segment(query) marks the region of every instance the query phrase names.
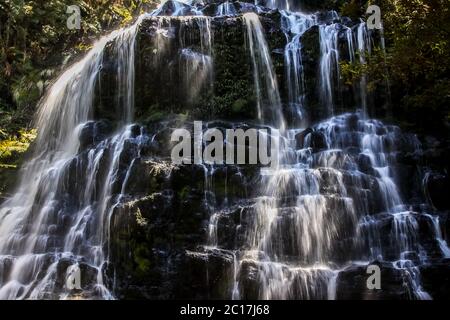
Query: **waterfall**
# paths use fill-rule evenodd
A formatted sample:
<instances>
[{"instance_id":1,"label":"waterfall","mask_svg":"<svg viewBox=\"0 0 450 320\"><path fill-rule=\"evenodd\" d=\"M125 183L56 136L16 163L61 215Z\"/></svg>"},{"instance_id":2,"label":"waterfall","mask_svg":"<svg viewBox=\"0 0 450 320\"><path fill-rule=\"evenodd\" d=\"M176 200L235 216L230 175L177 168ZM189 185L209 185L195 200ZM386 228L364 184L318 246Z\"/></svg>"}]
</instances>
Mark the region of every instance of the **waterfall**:
<instances>
[{"instance_id":1,"label":"waterfall","mask_svg":"<svg viewBox=\"0 0 450 320\"><path fill-rule=\"evenodd\" d=\"M258 118L264 123L269 124L274 124L275 127L283 130L285 126L283 117L281 113L281 100L279 92L278 85L268 46L264 34L262 26L257 15L253 13L247 13L243 15L247 30L249 46L253 68L255 88L257 97Z\"/></svg>"},{"instance_id":2,"label":"waterfall","mask_svg":"<svg viewBox=\"0 0 450 320\"><path fill-rule=\"evenodd\" d=\"M386 127L377 121L364 121L361 115L356 116L356 128L349 127L353 116L345 114L318 125L316 131L323 133L326 150L309 152L315 148L312 135L307 133L303 150L297 150L299 156L295 162L290 155L296 151L295 136L299 130L288 130L284 136L281 151L284 161L278 169L262 176L260 194L256 201L252 226L247 234L249 250L241 253L240 266L247 264L255 265L260 290L258 297L262 299L286 299L294 297L302 299L336 298L336 284L340 270L329 264L339 256L336 245L346 237L352 239L348 245L358 247L362 241L360 227L366 223L372 256L365 258L378 259L382 253L380 234L370 222L368 208L372 206L371 200L363 190L355 196L353 184L359 188L368 183L368 177L361 173L352 155L345 152L349 148L359 148L360 156L368 157L379 191L377 198L383 209L392 216L392 246L397 248L397 260L402 261L404 253L420 249L417 245L418 228L416 218L409 212L405 212L399 192L391 174L395 140L400 137L398 128ZM319 25L321 58L320 63L320 92L329 115L334 115L334 90L339 80L339 38L340 26L336 24ZM301 104L302 81L301 46L301 34L317 22L309 16L292 17L289 13L283 12L284 23L294 35L285 48L285 57L290 103ZM410 275L412 295L420 299L428 299L429 295L421 288L418 268L409 259L407 264L395 262L395 266ZM357 50L370 51L370 41L365 30L366 26L362 22L357 29ZM355 60L354 36L351 28L345 28L350 61ZM368 114L365 89L367 84L364 76L360 85L362 115ZM233 291L235 298L243 291L238 282ZM342 252L341 259L350 260L351 256ZM360 53L360 62L365 64L364 55ZM435 238L440 239L440 234L436 231ZM255 82L258 89L258 80L255 76ZM447 252L444 244L443 255ZM258 41L264 43L262 36Z\"/></svg>"},{"instance_id":3,"label":"waterfall","mask_svg":"<svg viewBox=\"0 0 450 320\"><path fill-rule=\"evenodd\" d=\"M320 172L308 166L309 159L304 163L298 159L292 160L290 155L295 152L295 129L284 134L280 157L285 160L278 169L264 174L261 178L262 189L254 208L255 216L247 236L250 249L242 254L240 265L244 263L257 264L258 280L261 286L259 299L288 299L296 292L298 298L309 299L327 298L331 280L336 278L335 273L326 263L331 258L330 254L342 228L341 222L347 219L356 227L357 219L350 199L346 197L346 191L342 184L339 193L343 197L338 201L321 194L319 188L321 177ZM302 88L300 51L301 47L300 36L315 22L310 16L299 16L291 18L286 12L284 17L289 30L293 30L297 33L285 49L290 96L293 102L300 97ZM328 55L337 53L337 35L333 32L331 40L321 38L321 47L333 45L327 52L322 51L322 59L329 61ZM331 67L326 68L321 62L322 80L328 81L329 96L331 94ZM341 209L343 217L335 220L326 208L332 204ZM255 38L264 48L267 46L263 34ZM291 225L289 235L282 231L287 225ZM256 87L259 88L258 72L255 76ZM273 106L277 106L278 100L269 100ZM250 48L254 47L254 39L250 38ZM257 70L257 65L254 61L254 70Z\"/></svg>"},{"instance_id":4,"label":"waterfall","mask_svg":"<svg viewBox=\"0 0 450 320\"><path fill-rule=\"evenodd\" d=\"M368 264L381 264L402 279L402 286L414 300L432 298L424 289L421 267L432 263L436 257L449 258L450 251L438 217L433 211L409 204L399 183L400 153L420 154L421 147L416 137L402 133L399 127L369 118L367 107L367 78L363 76L359 84L355 111L338 114L339 62L344 61L367 63L365 54L375 46L364 22L345 25L336 12L309 14L291 11L295 1L281 0L266 1L267 9L257 0L254 4L223 1L208 10L200 1L180 1L163 1L155 11L141 16L132 26L115 31L98 41L82 60L69 67L46 92L35 117L39 132L31 159L23 167L19 184L13 196L0 205L0 299L114 299L116 275L112 248L120 219L145 219L126 212L145 196L147 214L163 221L164 233L172 233L173 224L189 223L183 227L188 230L200 219L200 231L195 236L174 234L170 244L146 248L159 258L149 264L167 260L165 267L158 266L158 281L169 282L176 273L185 274L203 263L217 263L206 274L208 291L222 277L210 278L209 274L223 267L225 296L232 299L340 299L349 274L365 275ZM233 121L216 120L199 129L197 134L217 124L223 129L247 127L256 121L259 129L270 128L270 135L279 136L275 150L279 150L277 166L272 168L202 164L175 167L186 170L181 190L165 190L179 183L166 176L160 191L156 178L150 182L153 194L133 194L133 176L147 173L138 166L148 160L149 149L159 155L150 160L160 164L168 160L162 151L169 143L161 138L161 132L173 125L189 127L187 118L204 89L215 94L220 48L215 44L225 35L222 29L236 23L246 38L235 40L234 47L244 46L254 92L240 98L254 101L258 119ZM140 55L145 55L156 79L165 79L156 90L177 90L185 109L175 111L175 121L147 124L147 118L134 125L138 112L139 66ZM102 93L102 72L112 74L114 96L112 100L118 120L114 125L95 116L97 94ZM307 45L303 35L317 28L316 87L307 88L304 50ZM165 193L175 194L180 210L190 210L189 197L199 197L199 206L191 209L196 217L180 217L160 208L154 198ZM268 38L273 30L264 27L275 9L281 14L280 29L284 47L274 50ZM307 90L317 93L326 112L312 123L308 118ZM76 272L82 272L83 290L72 290L66 283ZM284 54L284 74L280 76L273 60L274 54ZM375 295L367 289L354 286L363 299ZM152 50L136 50L139 38L145 40ZM148 108L158 108L160 101L151 97ZM201 260L184 268L183 262L193 257ZM210 107L209 101L202 101L200 114ZM189 247L176 247L182 241L189 241ZM124 249L125 259L133 260L131 254ZM285 79L286 93L282 89L280 79ZM160 227L157 222L144 232ZM168 254L171 246L175 247L173 255ZM163 283L151 284L153 290ZM162 130L151 135L148 130ZM431 240L423 239L425 232Z\"/></svg>"},{"instance_id":5,"label":"waterfall","mask_svg":"<svg viewBox=\"0 0 450 320\"><path fill-rule=\"evenodd\" d=\"M114 43L116 50L118 82L118 104L125 124L133 118L134 66L134 45L138 27L145 15L131 27L116 31L98 41L84 58L64 72L48 91L38 110L36 123L39 133L33 157L23 169L20 182L15 195L0 206L0 250L2 269L9 276L0 288L0 298L9 299L63 298L68 297L69 289L56 286L61 281L59 269L65 264L77 268L82 265L96 273L90 291L85 294L92 297L113 298L105 285L103 268L107 265L108 224L112 208L112 185L115 179L119 159L123 145L130 136L130 128L120 129L117 135L87 154L78 154L80 147L79 136L94 126L89 121L92 116L92 107L105 47L109 43ZM100 191L95 183L104 155L109 151L113 150L109 164L102 163L108 167L108 173ZM85 171L85 179L74 180L72 170ZM68 195L79 197L74 203L64 198Z\"/></svg>"},{"instance_id":6,"label":"waterfall","mask_svg":"<svg viewBox=\"0 0 450 320\"><path fill-rule=\"evenodd\" d=\"M118 106L122 113L121 119L123 119L125 123L130 123L134 117L134 98L135 64L135 44L137 32L137 28L146 15L142 15L133 26L125 30L118 35L115 42L117 52L116 53L118 62L117 73L118 77L117 86Z\"/></svg>"},{"instance_id":7,"label":"waterfall","mask_svg":"<svg viewBox=\"0 0 450 320\"><path fill-rule=\"evenodd\" d=\"M357 32L357 46L359 54L359 60L361 64L365 64L366 60L365 56L368 52L370 55L371 48L370 39L368 35L367 25L363 22L358 25ZM367 77L363 74L360 81L360 85L359 89L360 95L361 107L365 115L367 115Z\"/></svg>"},{"instance_id":8,"label":"waterfall","mask_svg":"<svg viewBox=\"0 0 450 320\"><path fill-rule=\"evenodd\" d=\"M193 18L186 19L185 23L190 24L191 28L193 23L196 23L198 27L200 35L200 52L196 52L189 48L183 48L181 54L182 58L184 61L184 90L186 91L188 100L190 102L194 101L197 96L206 83L212 83L213 75L212 40L211 23L209 17L195 17Z\"/></svg>"},{"instance_id":9,"label":"waterfall","mask_svg":"<svg viewBox=\"0 0 450 320\"><path fill-rule=\"evenodd\" d=\"M162 0L159 5L157 9L152 12L151 15L156 16L182 16L197 15L201 15L202 13L196 9L193 5L195 4L195 0Z\"/></svg>"},{"instance_id":10,"label":"waterfall","mask_svg":"<svg viewBox=\"0 0 450 320\"><path fill-rule=\"evenodd\" d=\"M299 13L294 14L286 11L282 11L284 27L286 31L286 35L289 39L289 33L293 34L293 35L285 48L284 56L285 54L286 74L289 97L289 104L294 114L297 114L298 118L302 120L304 117L304 100L305 84L303 70L303 65L301 52L302 48L301 42L301 38L305 31L315 24L315 17L311 15L306 15Z\"/></svg>"},{"instance_id":11,"label":"waterfall","mask_svg":"<svg viewBox=\"0 0 450 320\"><path fill-rule=\"evenodd\" d=\"M237 13L236 9L233 3L230 3L230 1L225 1L225 2L221 4L218 6L216 15L221 16L235 16Z\"/></svg>"},{"instance_id":12,"label":"waterfall","mask_svg":"<svg viewBox=\"0 0 450 320\"><path fill-rule=\"evenodd\" d=\"M335 25L320 25L320 47L321 51L320 70L320 93L322 100L322 102L327 111L330 116L334 114L334 95L333 91L339 78L339 61L338 38L338 31Z\"/></svg>"},{"instance_id":13,"label":"waterfall","mask_svg":"<svg viewBox=\"0 0 450 320\"><path fill-rule=\"evenodd\" d=\"M266 4L268 8L276 8L289 11L292 5L290 0L268 0ZM259 1L255 1L256 5L258 2Z\"/></svg>"}]
</instances>

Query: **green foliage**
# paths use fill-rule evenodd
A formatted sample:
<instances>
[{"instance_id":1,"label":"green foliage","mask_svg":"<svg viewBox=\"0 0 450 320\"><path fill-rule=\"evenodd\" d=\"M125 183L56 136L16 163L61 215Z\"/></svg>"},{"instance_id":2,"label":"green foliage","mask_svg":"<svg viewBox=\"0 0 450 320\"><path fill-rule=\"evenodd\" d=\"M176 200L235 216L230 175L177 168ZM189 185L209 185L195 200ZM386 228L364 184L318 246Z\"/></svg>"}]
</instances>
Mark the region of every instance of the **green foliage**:
<instances>
[{"instance_id":1,"label":"green foliage","mask_svg":"<svg viewBox=\"0 0 450 320\"><path fill-rule=\"evenodd\" d=\"M151 262L149 258L150 256L149 248L144 243L142 244L137 244L133 251L134 257L134 262L135 262L137 266L137 271L136 269L137 274L141 276L145 276L150 269L151 267Z\"/></svg>"},{"instance_id":2,"label":"green foliage","mask_svg":"<svg viewBox=\"0 0 450 320\"><path fill-rule=\"evenodd\" d=\"M0 195L13 186L15 182L16 170L35 135L34 131L28 129L36 107L46 88L61 69L74 60L78 54L89 49L92 41L105 31L130 22L132 18L152 4L154 0L7 0L0 0ZM82 21L80 30L69 30L66 25L68 16L66 12L69 5L78 5L81 10Z\"/></svg>"},{"instance_id":3,"label":"green foliage","mask_svg":"<svg viewBox=\"0 0 450 320\"><path fill-rule=\"evenodd\" d=\"M89 44L100 34L107 30L129 23L132 17L145 10L156 1L150 0L31 0L1 0L0 6L0 112L14 120L19 120L25 115L24 123L28 123L35 107L45 88L59 71L75 58L79 53L89 49ZM69 30L66 25L69 16L66 12L69 5L78 5L81 10L82 21L80 30ZM5 128L10 132L17 133L17 128L11 128L0 123Z\"/></svg>"},{"instance_id":4,"label":"green foliage","mask_svg":"<svg viewBox=\"0 0 450 320\"><path fill-rule=\"evenodd\" d=\"M183 201L187 199L189 194L191 190L190 186L184 186L180 192L179 193L179 197L181 201Z\"/></svg>"},{"instance_id":5,"label":"green foliage","mask_svg":"<svg viewBox=\"0 0 450 320\"><path fill-rule=\"evenodd\" d=\"M9 134L17 134L19 129L28 126L37 102L55 75L81 52L88 50L92 41L105 31L130 22L140 11L149 10L158 0L0 0L0 127ZM450 21L449 16L450 0L379 0L375 1L357 0L329 0L325 1L302 1L302 8L316 10L321 8L340 9L341 14L356 19L363 16L368 3L381 5L386 42L386 55L376 52L366 57L368 65L342 63L341 67L343 76L347 84L354 82L361 74L367 73L370 90L386 82L386 76L390 77L394 104L399 112L413 114L417 112L426 114L430 110L434 111L432 117L446 120L450 117L449 108L450 89L448 76L450 63L449 46ZM251 113L247 106L255 104L246 92L251 84L239 74L241 70L234 70L234 75L223 77L236 79L231 83L219 80L221 87L215 88L217 95L212 98L207 96L203 112L215 111L219 114L234 114ZM66 26L67 6L76 4L80 7L82 16L81 30L69 30ZM163 116L159 112L148 119L155 122ZM229 95L234 87L240 87L240 95ZM235 48L222 54L232 58ZM229 50L231 39L219 52ZM225 58L218 66L227 63Z\"/></svg>"},{"instance_id":6,"label":"green foliage","mask_svg":"<svg viewBox=\"0 0 450 320\"><path fill-rule=\"evenodd\" d=\"M450 114L450 88L449 84L450 66L450 17L449 13L450 7L450 0L401 0L393 1L383 0L382 9L388 48L388 69L396 86L394 90L400 94L396 98L401 108L400 112L407 114L413 114L417 119L411 119L412 122L424 125L432 130L436 130L440 127L445 126Z\"/></svg>"},{"instance_id":7,"label":"green foliage","mask_svg":"<svg viewBox=\"0 0 450 320\"><path fill-rule=\"evenodd\" d=\"M377 86L384 85L389 79L389 74L387 70L388 59L384 51L380 47L375 47L370 54L367 52L357 52L355 62L343 61L340 62L340 66L341 76L344 80L344 84L349 86L353 85L359 81L363 75L369 75L368 82L368 91L371 92L375 90ZM359 58L363 54L365 63L361 63Z\"/></svg>"},{"instance_id":8,"label":"green foliage","mask_svg":"<svg viewBox=\"0 0 450 320\"><path fill-rule=\"evenodd\" d=\"M364 8L361 4L361 1L357 0L353 0L349 1L343 2L340 8L340 12L342 16L350 17L351 18L356 20L364 15Z\"/></svg>"},{"instance_id":9,"label":"green foliage","mask_svg":"<svg viewBox=\"0 0 450 320\"><path fill-rule=\"evenodd\" d=\"M351 84L363 74L368 75L370 91L385 83L388 78L391 85L393 114L398 119L404 119L417 131L424 130L428 132L433 131L437 133L448 129L448 121L450 117L450 42L449 38L450 32L450 0L381 0L374 3L379 5L381 9L386 45L386 53L378 48L370 55L364 53L368 65L362 65L358 63L351 64L347 62L341 64L342 75L346 84ZM358 9L354 0L340 7L346 14L351 15L350 11Z\"/></svg>"},{"instance_id":10,"label":"green foliage","mask_svg":"<svg viewBox=\"0 0 450 320\"><path fill-rule=\"evenodd\" d=\"M143 216L139 208L138 207L135 214L136 216L136 221L139 226L143 227L147 226L148 222L146 218L144 217Z\"/></svg>"},{"instance_id":11,"label":"green foliage","mask_svg":"<svg viewBox=\"0 0 450 320\"><path fill-rule=\"evenodd\" d=\"M10 137L5 130L0 129L0 197L14 185L17 174L17 170L23 158L23 154L27 151L31 143L36 137L36 130L19 130L18 134Z\"/></svg>"},{"instance_id":12,"label":"green foliage","mask_svg":"<svg viewBox=\"0 0 450 320\"><path fill-rule=\"evenodd\" d=\"M22 153L26 152L31 142L35 139L36 135L36 130L31 130L27 131L23 130L19 130L18 136L8 136L0 141L0 166L6 167L15 166L17 160ZM7 134L2 130L0 131L3 135Z\"/></svg>"}]
</instances>

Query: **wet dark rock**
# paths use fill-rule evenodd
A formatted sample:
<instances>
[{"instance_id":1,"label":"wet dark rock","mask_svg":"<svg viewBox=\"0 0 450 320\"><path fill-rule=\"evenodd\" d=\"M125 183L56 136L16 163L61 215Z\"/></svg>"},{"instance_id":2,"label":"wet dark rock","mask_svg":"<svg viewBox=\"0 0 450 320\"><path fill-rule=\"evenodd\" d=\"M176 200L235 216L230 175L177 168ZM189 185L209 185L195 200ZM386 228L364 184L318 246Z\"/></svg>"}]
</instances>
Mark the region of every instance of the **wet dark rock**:
<instances>
[{"instance_id":1,"label":"wet dark rock","mask_svg":"<svg viewBox=\"0 0 450 320\"><path fill-rule=\"evenodd\" d=\"M80 273L81 287L85 289L86 291L86 288L94 289L93 287L89 287L93 285L92 284L96 283L96 281L98 274L99 270L93 267L86 263L80 263L79 265Z\"/></svg>"},{"instance_id":2,"label":"wet dark rock","mask_svg":"<svg viewBox=\"0 0 450 320\"><path fill-rule=\"evenodd\" d=\"M305 139L307 135L312 133L314 131L310 128L308 128L304 130L296 135L296 147L297 149L301 149L305 148Z\"/></svg>"},{"instance_id":3,"label":"wet dark rock","mask_svg":"<svg viewBox=\"0 0 450 320\"><path fill-rule=\"evenodd\" d=\"M8 277L11 271L11 269L13 265L13 257L7 256L2 256L0 259L0 285L3 285L8 279Z\"/></svg>"},{"instance_id":4,"label":"wet dark rock","mask_svg":"<svg viewBox=\"0 0 450 320\"><path fill-rule=\"evenodd\" d=\"M406 247L417 253L422 249L426 250L428 259L439 259L443 257L443 253L436 238L436 234L433 222L430 216L426 214L421 214L413 212L406 212L398 215L403 215L399 217L397 222L392 214L378 214L373 216L365 222L365 225L362 230L362 236L367 242L374 234L378 234L379 243L377 243L384 258L390 260L398 260L402 252L406 249L402 243L406 243ZM399 238L399 227L406 233L402 236L408 239L403 239ZM370 245L366 244L365 252L369 252ZM406 252L407 255L411 256L413 252Z\"/></svg>"},{"instance_id":5,"label":"wet dark rock","mask_svg":"<svg viewBox=\"0 0 450 320\"><path fill-rule=\"evenodd\" d=\"M372 166L371 159L366 155L361 153L361 154L358 155L358 161L357 159L358 167L358 168L361 172L372 175L375 175L375 172Z\"/></svg>"},{"instance_id":6,"label":"wet dark rock","mask_svg":"<svg viewBox=\"0 0 450 320\"><path fill-rule=\"evenodd\" d=\"M449 205L448 196L448 190L450 190L450 178L447 174L430 173L424 182L425 194L429 203L439 210L446 210L450 209Z\"/></svg>"},{"instance_id":7,"label":"wet dark rock","mask_svg":"<svg viewBox=\"0 0 450 320\"><path fill-rule=\"evenodd\" d=\"M135 158L129 170L128 175L128 179L124 187L124 191L135 196L140 195L147 195L157 191L162 191L157 187L164 188L168 185L168 177L173 170L177 169L172 166L170 162L166 161L161 161L147 160L143 158Z\"/></svg>"},{"instance_id":8,"label":"wet dark rock","mask_svg":"<svg viewBox=\"0 0 450 320\"><path fill-rule=\"evenodd\" d=\"M304 33L301 38L302 44L301 52L304 69L303 69L305 81L305 103L308 119L313 123L327 117L326 108L320 104L318 91L319 85L318 71L320 60L320 45L319 26L313 26Z\"/></svg>"},{"instance_id":9,"label":"wet dark rock","mask_svg":"<svg viewBox=\"0 0 450 320\"><path fill-rule=\"evenodd\" d=\"M178 11L177 9L180 5L182 7L179 15L186 16L192 15L196 14L192 11L190 6L177 1L176 4L174 1L170 0L163 4L163 5L158 13L158 15L165 16L170 16L174 13Z\"/></svg>"},{"instance_id":10,"label":"wet dark rock","mask_svg":"<svg viewBox=\"0 0 450 320\"><path fill-rule=\"evenodd\" d=\"M259 266L253 261L249 260L242 261L240 266L239 281L240 287L239 289L240 293L240 297L244 300L256 300L260 298L260 284L258 281Z\"/></svg>"},{"instance_id":11,"label":"wet dark rock","mask_svg":"<svg viewBox=\"0 0 450 320\"><path fill-rule=\"evenodd\" d=\"M239 223L239 217L238 210L230 212L221 212L218 218L217 225L217 239L219 247L222 247L228 249L234 249L238 247L237 245L236 236L237 230Z\"/></svg>"},{"instance_id":12,"label":"wet dark rock","mask_svg":"<svg viewBox=\"0 0 450 320\"><path fill-rule=\"evenodd\" d=\"M308 140L307 146L313 149L313 152L317 152L328 148L326 138L322 133L318 131L314 131L307 136L307 142Z\"/></svg>"},{"instance_id":13,"label":"wet dark rock","mask_svg":"<svg viewBox=\"0 0 450 320\"><path fill-rule=\"evenodd\" d=\"M360 119L358 115L356 114L350 114L347 118L346 123L348 130L353 131L358 131L360 128Z\"/></svg>"},{"instance_id":14,"label":"wet dark rock","mask_svg":"<svg viewBox=\"0 0 450 320\"><path fill-rule=\"evenodd\" d=\"M444 259L439 262L427 265L420 266L421 280L422 278L422 285L425 291L429 293L433 299L438 300L448 300L450 293L450 259Z\"/></svg>"},{"instance_id":15,"label":"wet dark rock","mask_svg":"<svg viewBox=\"0 0 450 320\"><path fill-rule=\"evenodd\" d=\"M81 289L85 291L93 292L95 289L95 285L99 270L92 266L84 262L80 262L78 263L75 257L64 257L59 259L56 267L56 273L55 286L60 289L66 288L67 283L67 277L69 276L71 268L73 268L73 272L78 269L79 272L79 277ZM76 294L82 291L77 288L74 288L68 293L72 294ZM76 284L74 276L74 286ZM72 275L75 276L74 272Z\"/></svg>"},{"instance_id":16,"label":"wet dark rock","mask_svg":"<svg viewBox=\"0 0 450 320\"><path fill-rule=\"evenodd\" d=\"M85 150L97 144L101 141L105 139L110 132L110 124L106 121L99 121L95 122L91 121L91 122L86 123L80 131L79 137L80 145L80 150Z\"/></svg>"},{"instance_id":17,"label":"wet dark rock","mask_svg":"<svg viewBox=\"0 0 450 320\"><path fill-rule=\"evenodd\" d=\"M212 4L206 5L203 10L203 14L208 16L212 16L216 14L218 9L218 5L214 3Z\"/></svg>"},{"instance_id":18,"label":"wet dark rock","mask_svg":"<svg viewBox=\"0 0 450 320\"><path fill-rule=\"evenodd\" d=\"M336 298L339 300L396 300L411 299L411 284L407 275L401 270L394 267L391 263L383 262L373 262L380 267L381 275L381 289L374 289L372 290L367 288L367 280L372 273L368 274L367 271L368 265L364 266L354 265L347 268L340 272L336 281Z\"/></svg>"},{"instance_id":19,"label":"wet dark rock","mask_svg":"<svg viewBox=\"0 0 450 320\"><path fill-rule=\"evenodd\" d=\"M217 249L199 248L199 251L186 251L179 266L179 274L176 281L174 290L176 297L187 299L226 299L230 297L233 285L233 269L234 257L232 253L224 250Z\"/></svg>"}]
</instances>

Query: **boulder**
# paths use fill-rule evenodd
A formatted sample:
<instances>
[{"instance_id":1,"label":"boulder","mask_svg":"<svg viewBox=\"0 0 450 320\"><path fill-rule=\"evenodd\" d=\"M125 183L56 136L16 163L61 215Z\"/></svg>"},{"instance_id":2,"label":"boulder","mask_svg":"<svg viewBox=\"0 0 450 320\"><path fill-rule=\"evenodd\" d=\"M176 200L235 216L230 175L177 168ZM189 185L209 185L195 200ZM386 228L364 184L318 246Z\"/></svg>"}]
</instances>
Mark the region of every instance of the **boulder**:
<instances>
[{"instance_id":1,"label":"boulder","mask_svg":"<svg viewBox=\"0 0 450 320\"><path fill-rule=\"evenodd\" d=\"M305 140L307 135L312 133L314 131L310 128L308 128L295 135L296 143L296 149L304 149L305 147Z\"/></svg>"},{"instance_id":2,"label":"boulder","mask_svg":"<svg viewBox=\"0 0 450 320\"><path fill-rule=\"evenodd\" d=\"M450 296L450 259L444 259L439 262L431 264L424 265L419 268L421 275L423 289L429 293L433 299L438 300L448 300Z\"/></svg>"},{"instance_id":3,"label":"boulder","mask_svg":"<svg viewBox=\"0 0 450 320\"><path fill-rule=\"evenodd\" d=\"M401 270L394 267L391 263L374 261L372 264L379 266L381 273L381 289L368 289L367 285L367 281L371 274L366 273L369 265L352 265L339 272L336 282L336 298L339 300L401 300L413 298L411 291L412 285L409 280L409 277Z\"/></svg>"}]
</instances>

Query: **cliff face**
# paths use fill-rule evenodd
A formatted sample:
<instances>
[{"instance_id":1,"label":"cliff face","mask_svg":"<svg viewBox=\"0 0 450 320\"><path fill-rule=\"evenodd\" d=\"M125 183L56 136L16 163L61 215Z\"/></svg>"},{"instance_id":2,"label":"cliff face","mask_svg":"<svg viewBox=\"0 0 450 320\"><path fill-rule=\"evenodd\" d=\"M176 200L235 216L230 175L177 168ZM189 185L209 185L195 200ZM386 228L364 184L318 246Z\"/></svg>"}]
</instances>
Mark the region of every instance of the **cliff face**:
<instances>
[{"instance_id":1,"label":"cliff face","mask_svg":"<svg viewBox=\"0 0 450 320\"><path fill-rule=\"evenodd\" d=\"M380 34L368 31L365 24L327 11L308 14L274 9L274 1L266 1L266 7L247 2L208 1L205 6L168 1L151 15L143 15L136 24L102 39L89 54L56 82L38 115L42 131L36 143L36 152L25 169L23 181L16 195L0 207L0 219L7 220L4 245L0 247L0 297L13 298L57 297L180 299L419 299L448 297L450 252L447 245L450 223L445 191L449 183L445 174L447 149L431 138L421 142L416 135L402 131L398 126L373 119L387 116L388 93L370 94L362 77L355 86L342 84L338 63L358 59L358 53L379 45ZM258 165L175 165L171 159L173 129L184 128L193 134L193 121L203 121L203 129L265 129L280 133L280 165L271 171ZM381 269L381 289L372 290L367 287L367 266L375 265ZM80 268L82 290L69 290L64 286L69 269ZM11 212L24 219L9 222ZM22 238L31 244L24 253Z\"/></svg>"},{"instance_id":2,"label":"cliff face","mask_svg":"<svg viewBox=\"0 0 450 320\"><path fill-rule=\"evenodd\" d=\"M151 17L142 22L137 35L135 113L140 129L152 139L139 153L130 170L123 202L114 209L112 228L110 278L114 279L115 293L119 298L229 298L238 293L240 298L256 299L266 297L270 281L282 281L276 277L286 277L286 292L271 295L280 298L329 298L330 269L316 269L311 274L291 269L288 264L303 258L305 266L317 261L300 253L301 241L307 241L296 228L306 227L294 217L320 208L309 208L299 213L286 202L279 209L279 222L271 226L273 246L282 248L275 253L281 264L275 271L269 268L273 279L267 279L268 267L256 259L246 257L246 252L253 248L249 238L259 220L258 197L263 193L258 186L267 182L259 174L259 168L248 166L175 166L170 164L170 128L190 127L193 120L211 121L207 126L223 129L250 126L258 123L255 105L257 101L252 61L245 22L242 15L234 15L223 17ZM325 220L330 222L318 226L325 236L329 231L326 227L337 217L344 220L335 231L328 259L337 265L334 296L339 299L365 298L378 299L398 299L419 298L422 288L438 299L444 297L435 284L437 274L445 274L448 267L437 238L448 235L447 207L436 187L449 181L430 169L440 156L433 158L433 147L418 147L412 135L400 133L398 128L367 122L358 115L345 115L341 124L330 127L339 135L331 143L326 140L329 111L322 98L320 73L323 56L321 45L321 27L334 24L337 55L341 61L353 59L348 41L349 28L356 33L359 23L328 12L318 13L319 24L310 27L300 37L299 56L302 66L303 88L302 117L294 112L290 98L286 47L296 34L286 27L286 21L280 12L267 10L259 14L279 88L284 115L292 126L302 123L311 128L298 130L294 150L311 152L312 169L318 177L320 193L325 199ZM398 215L389 213L384 186L379 184L380 174L365 152L362 137L369 133L364 126L376 126L373 135L382 142L382 150L390 160L389 171L406 206ZM115 89L115 54L107 53L100 80L101 88L96 106L96 118L116 122L112 108L117 101ZM334 114L349 112L361 107L360 88L343 85L337 77L332 82ZM372 292L366 288L366 266L373 259L382 269L383 289ZM375 117L386 116L387 92L377 93L368 98L368 112ZM304 194L287 175L289 187L276 184L276 188L286 188L284 197ZM422 271L422 280L411 275L409 267L399 266L400 251L412 267ZM355 217L348 217L347 199L351 199ZM365 265L347 265L350 261L360 259L370 261ZM213 4L204 9L204 13L216 13L218 4ZM420 253L425 252L431 264L418 262ZM317 290L307 295L304 290L314 284ZM312 245L320 246L321 237L316 234ZM189 59L194 57L200 61L195 67ZM402 238L408 243L403 246L395 243ZM333 144L342 151L332 151ZM136 148L130 143L130 154ZM380 41L374 33L372 41Z\"/></svg>"}]
</instances>

